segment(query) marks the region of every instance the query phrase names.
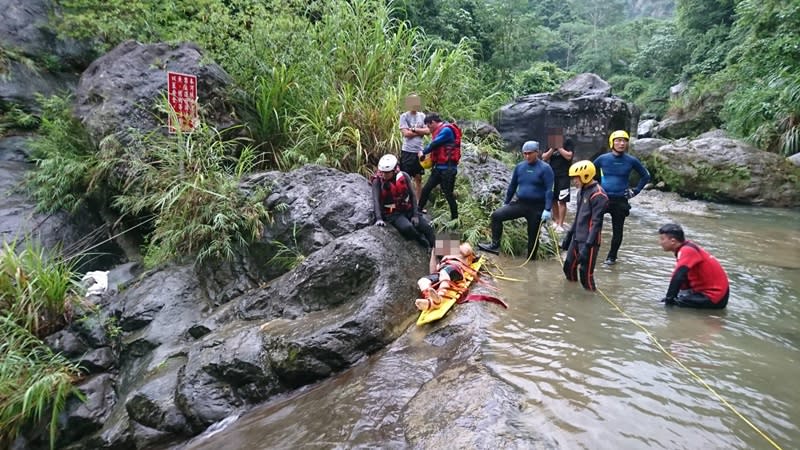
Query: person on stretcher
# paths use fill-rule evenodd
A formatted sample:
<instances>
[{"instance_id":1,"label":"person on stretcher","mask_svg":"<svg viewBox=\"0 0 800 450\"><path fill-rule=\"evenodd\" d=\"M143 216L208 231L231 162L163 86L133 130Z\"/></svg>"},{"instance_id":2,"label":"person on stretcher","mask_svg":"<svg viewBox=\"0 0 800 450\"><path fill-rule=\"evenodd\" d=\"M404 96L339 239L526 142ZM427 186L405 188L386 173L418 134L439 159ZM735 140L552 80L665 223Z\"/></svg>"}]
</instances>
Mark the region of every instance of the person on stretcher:
<instances>
[{"instance_id":1,"label":"person on stretcher","mask_svg":"<svg viewBox=\"0 0 800 450\"><path fill-rule=\"evenodd\" d=\"M450 240L446 241L437 241L431 253L430 269L431 274L419 279L417 284L423 297L415 300L416 307L423 312L440 307L450 289L454 287L456 283L464 280L464 274L474 270L469 266L475 261L476 257L473 249L469 243L463 243L459 244L457 240ZM437 262L437 256L441 256L441 261Z\"/></svg>"}]
</instances>

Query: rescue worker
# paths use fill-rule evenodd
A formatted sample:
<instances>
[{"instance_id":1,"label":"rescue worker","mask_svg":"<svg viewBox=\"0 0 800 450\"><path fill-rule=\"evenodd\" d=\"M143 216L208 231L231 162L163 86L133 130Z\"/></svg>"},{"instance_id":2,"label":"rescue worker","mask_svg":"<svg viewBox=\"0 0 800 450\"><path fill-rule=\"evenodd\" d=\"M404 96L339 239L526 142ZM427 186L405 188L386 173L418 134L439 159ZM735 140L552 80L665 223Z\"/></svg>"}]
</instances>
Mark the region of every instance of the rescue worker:
<instances>
[{"instance_id":1,"label":"rescue worker","mask_svg":"<svg viewBox=\"0 0 800 450\"><path fill-rule=\"evenodd\" d=\"M600 176L600 183L609 200L607 212L611 215L612 223L612 238L610 248L604 263L609 266L616 263L619 249L622 243L625 218L630 214L630 208L629 199L639 194L650 179L650 174L638 159L626 153L629 142L629 134L623 130L616 130L609 136L609 144L611 152L603 154L596 158L593 163ZM637 186L633 189L628 188L630 175L634 170L639 174L640 178Z\"/></svg>"},{"instance_id":2,"label":"rescue worker","mask_svg":"<svg viewBox=\"0 0 800 450\"><path fill-rule=\"evenodd\" d=\"M539 160L540 147L538 141L527 141L522 145L522 150L525 160L515 166L506 194L504 205L491 214L491 225L492 241L488 243L479 243L478 247L482 250L495 254L499 253L504 221L525 217L527 221L527 256L534 255L538 245L538 236L541 223L550 219L553 199L553 192L554 176L552 168L546 163ZM512 200L516 193L516 199Z\"/></svg>"},{"instance_id":3,"label":"rescue worker","mask_svg":"<svg viewBox=\"0 0 800 450\"><path fill-rule=\"evenodd\" d=\"M416 197L412 189L411 179L407 173L399 170L397 158L393 155L388 154L381 157L378 164L378 170L371 179L371 183L374 212L377 219L374 225L384 227L386 222L391 224L407 239L417 241L426 248L431 248L435 240L433 228L417 210Z\"/></svg>"},{"instance_id":4,"label":"rescue worker","mask_svg":"<svg viewBox=\"0 0 800 450\"><path fill-rule=\"evenodd\" d=\"M574 221L561 244L561 248L567 252L563 267L567 280L572 281L580 281L582 286L587 290L593 291L597 289L593 274L601 241L603 219L609 200L606 194L598 182L594 180L596 169L593 163L587 160L582 160L571 165L568 173L578 189L576 213Z\"/></svg>"},{"instance_id":5,"label":"rescue worker","mask_svg":"<svg viewBox=\"0 0 800 450\"><path fill-rule=\"evenodd\" d=\"M431 134L432 140L418 155L420 160L424 159L425 155L432 154L433 165L430 176L422 189L418 208L423 211L433 188L441 184L441 190L449 206L451 220L458 219L458 209L454 194L457 167L461 156L461 130L454 124L443 121L437 113L433 112L425 116L424 122Z\"/></svg>"},{"instance_id":6,"label":"rescue worker","mask_svg":"<svg viewBox=\"0 0 800 450\"><path fill-rule=\"evenodd\" d=\"M660 301L668 305L705 309L722 309L726 307L729 299L729 282L728 277L718 260L694 242L685 239L684 232L681 225L670 223L664 225L658 230L660 245L664 251L674 252L676 259L676 263L665 298Z\"/></svg>"}]
</instances>

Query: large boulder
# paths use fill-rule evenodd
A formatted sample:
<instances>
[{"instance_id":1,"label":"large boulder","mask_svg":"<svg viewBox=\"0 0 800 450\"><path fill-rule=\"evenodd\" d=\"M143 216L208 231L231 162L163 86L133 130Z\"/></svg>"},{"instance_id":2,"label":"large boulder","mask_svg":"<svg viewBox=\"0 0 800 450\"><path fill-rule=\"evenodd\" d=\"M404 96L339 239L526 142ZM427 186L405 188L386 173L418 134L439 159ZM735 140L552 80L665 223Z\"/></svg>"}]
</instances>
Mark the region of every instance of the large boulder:
<instances>
[{"instance_id":1,"label":"large boulder","mask_svg":"<svg viewBox=\"0 0 800 450\"><path fill-rule=\"evenodd\" d=\"M95 55L88 44L57 36L50 21L55 15L56 9L50 0L0 0L0 47L9 53L7 66L3 67L0 61L0 105L4 102L20 105L25 111L36 111L40 108L34 94L51 95L74 88L81 70L86 67Z\"/></svg>"},{"instance_id":2,"label":"large boulder","mask_svg":"<svg viewBox=\"0 0 800 450\"><path fill-rule=\"evenodd\" d=\"M209 297L215 304L222 304L252 288L262 281L272 279L286 272L293 261L298 261L338 238L374 223L371 193L367 179L357 174L345 174L340 171L316 165L309 165L288 173L275 171L253 174L244 179L241 186L246 194L259 186L271 191L266 202L272 213L273 221L263 232L259 240L251 244L246 254L231 261L220 263L209 263L200 268L202 284L206 289Z\"/></svg>"},{"instance_id":3,"label":"large boulder","mask_svg":"<svg viewBox=\"0 0 800 450\"><path fill-rule=\"evenodd\" d=\"M649 168L656 181L663 183L667 189L691 197L709 200L778 207L795 207L800 205L800 169L781 156L759 150L744 142L722 137L710 137L692 140L684 139L662 145L642 145L652 140L641 140L634 144L635 152Z\"/></svg>"},{"instance_id":4,"label":"large boulder","mask_svg":"<svg viewBox=\"0 0 800 450\"><path fill-rule=\"evenodd\" d=\"M575 152L575 159L589 159L592 155L607 149L608 134L615 129L636 130L639 112L634 106L611 94L611 89L607 82L593 74L581 74L564 83L558 92L527 95L516 99L513 103L504 106L497 112L496 127L510 149L517 150L526 140L535 140L545 147L548 142L548 135L559 134L572 138L576 145Z\"/></svg>"},{"instance_id":5,"label":"large boulder","mask_svg":"<svg viewBox=\"0 0 800 450\"><path fill-rule=\"evenodd\" d=\"M117 352L110 360L120 362L112 370L116 396L107 426L98 427L94 422L92 433L69 447L75 449L133 445L144 448L192 435L246 407L258 404L278 393L312 383L352 366L396 339L416 317L413 300L418 293L414 280L427 271L428 250L405 240L393 227L366 227L373 222L365 178L319 167L309 167L287 174L262 175L261 182L280 182L273 192L278 217L264 235L299 247L305 254L296 266L284 267L277 278L263 278L274 254L264 253L262 260L247 256L238 268L248 284L239 286L242 292L229 288L236 284L223 274L215 274L218 283L206 281L207 269L173 265L145 274L118 292L110 291L96 301L103 306L99 321L107 333L98 333L94 315L86 317L68 331L48 338L62 350L75 354L95 346ZM229 296L226 302L213 301L222 297L218 288ZM77 405L72 405L65 415L75 416ZM277 229L290 234L276 236Z\"/></svg>"},{"instance_id":6,"label":"large boulder","mask_svg":"<svg viewBox=\"0 0 800 450\"><path fill-rule=\"evenodd\" d=\"M76 90L74 113L83 122L95 144L99 144L106 136L115 135L120 142L128 142L130 130L145 134L154 130L166 131L167 116L159 108L167 89L167 71L197 75L197 87L198 101L205 119L216 128L225 128L235 124L225 93L232 80L217 64L208 61L199 48L192 43L170 44L143 44L133 41L126 41L93 62L82 75Z\"/></svg>"}]
</instances>

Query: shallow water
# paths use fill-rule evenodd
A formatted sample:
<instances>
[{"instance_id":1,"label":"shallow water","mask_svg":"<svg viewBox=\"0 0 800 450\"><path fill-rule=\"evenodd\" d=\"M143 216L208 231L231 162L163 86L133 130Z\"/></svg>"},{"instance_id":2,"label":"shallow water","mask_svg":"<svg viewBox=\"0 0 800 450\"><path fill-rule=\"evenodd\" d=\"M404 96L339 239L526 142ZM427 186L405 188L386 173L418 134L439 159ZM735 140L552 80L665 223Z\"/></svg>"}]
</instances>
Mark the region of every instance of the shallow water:
<instances>
[{"instance_id":1,"label":"shallow water","mask_svg":"<svg viewBox=\"0 0 800 450\"><path fill-rule=\"evenodd\" d=\"M582 292L577 284L565 284L557 263L539 263L507 273L511 277L528 279L528 283L500 282L505 294L516 300L506 316L492 328L486 358L498 375L526 392L526 418L539 430L556 438L566 448L773 448L772 444L726 406L724 401L782 448L795 448L800 442L800 393L795 382L800 374L800 302L800 237L798 212L713 205L701 214L696 211L664 214L637 207L634 199L634 211L626 223L626 233L617 266L599 266L595 273L599 288L607 298ZM664 296L675 257L661 250L655 232L661 224L675 220L683 225L688 237L703 246L719 259L731 279L731 295L728 308L720 312L698 311L665 307L657 301ZM655 346L649 332L685 369ZM606 243L610 241L610 233L603 234Z\"/></svg>"},{"instance_id":2,"label":"shallow water","mask_svg":"<svg viewBox=\"0 0 800 450\"><path fill-rule=\"evenodd\" d=\"M522 398L520 417L515 419L514 437L535 446L538 434L552 438L560 448L616 449L659 448L761 449L774 448L768 439L783 448L796 448L800 442L800 390L795 386L800 372L800 228L800 211L728 206L683 201L656 193L644 194L634 199L618 264L610 268L598 266L595 275L602 295L590 293L564 280L558 260L534 262L518 269L520 258L497 258L506 275L526 282L499 281L503 296L512 307L505 311L485 304L497 317L487 329L481 357L498 380ZM285 399L277 399L248 413L214 436L201 436L186 445L186 449L408 447L407 432L398 420L420 387L412 380L427 377L434 358L443 358L424 337L424 331L413 326L393 346L347 372ZM732 280L729 307L721 312L696 311L665 307L657 301L664 296L675 259L660 249L656 229L670 220L683 224L687 237L699 243L720 260ZM465 448L454 441L451 448Z\"/></svg>"}]
</instances>

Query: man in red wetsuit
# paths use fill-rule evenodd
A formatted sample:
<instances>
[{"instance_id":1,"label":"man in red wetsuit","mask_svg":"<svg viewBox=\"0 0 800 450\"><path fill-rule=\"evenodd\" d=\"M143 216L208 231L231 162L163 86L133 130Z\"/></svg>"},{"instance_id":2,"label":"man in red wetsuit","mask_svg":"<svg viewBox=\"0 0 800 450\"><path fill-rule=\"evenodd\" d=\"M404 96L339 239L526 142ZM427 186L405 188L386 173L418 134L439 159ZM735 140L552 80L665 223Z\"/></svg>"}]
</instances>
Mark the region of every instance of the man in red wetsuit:
<instances>
[{"instance_id":1,"label":"man in red wetsuit","mask_svg":"<svg viewBox=\"0 0 800 450\"><path fill-rule=\"evenodd\" d=\"M671 251L677 256L676 264L666 296L662 301L668 305L706 309L724 309L727 305L729 294L729 281L727 275L721 265L715 258L694 242L685 239L683 230L679 224L667 224L658 229L661 248L665 251Z\"/></svg>"}]
</instances>

